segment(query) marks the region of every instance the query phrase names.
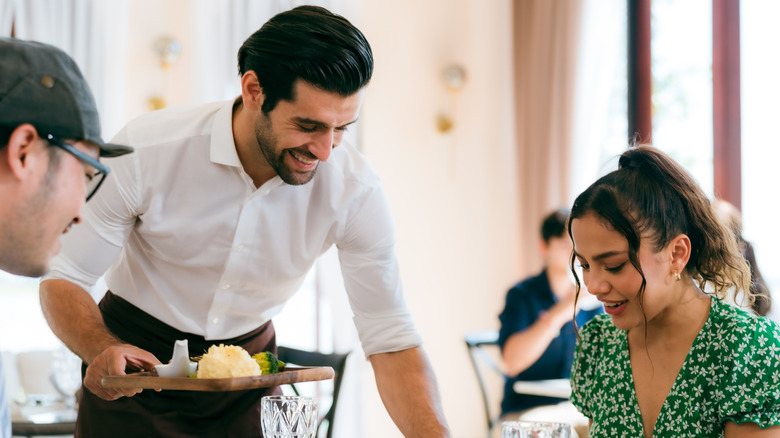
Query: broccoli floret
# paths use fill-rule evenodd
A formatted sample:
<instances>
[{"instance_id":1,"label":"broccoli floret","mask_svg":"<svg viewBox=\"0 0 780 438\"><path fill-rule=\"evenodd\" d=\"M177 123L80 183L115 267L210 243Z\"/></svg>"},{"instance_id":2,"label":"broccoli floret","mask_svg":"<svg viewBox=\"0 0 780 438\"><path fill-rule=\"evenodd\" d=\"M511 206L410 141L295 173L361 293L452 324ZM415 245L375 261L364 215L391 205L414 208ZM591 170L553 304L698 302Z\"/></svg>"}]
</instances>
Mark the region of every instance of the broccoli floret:
<instances>
[{"instance_id":1,"label":"broccoli floret","mask_svg":"<svg viewBox=\"0 0 780 438\"><path fill-rule=\"evenodd\" d=\"M252 357L258 364L261 370L261 374L268 374L280 372L284 371L286 366L284 362L279 360L275 357L273 353L267 351L253 355Z\"/></svg>"}]
</instances>

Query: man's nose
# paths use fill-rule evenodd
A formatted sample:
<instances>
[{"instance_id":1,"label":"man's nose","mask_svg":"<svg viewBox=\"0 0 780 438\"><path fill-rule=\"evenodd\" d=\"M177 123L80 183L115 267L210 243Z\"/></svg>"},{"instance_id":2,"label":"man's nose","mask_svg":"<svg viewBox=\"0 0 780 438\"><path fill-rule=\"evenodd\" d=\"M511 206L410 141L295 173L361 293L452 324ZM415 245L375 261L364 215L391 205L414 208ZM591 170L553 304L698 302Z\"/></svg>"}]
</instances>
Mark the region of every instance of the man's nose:
<instances>
[{"instance_id":1,"label":"man's nose","mask_svg":"<svg viewBox=\"0 0 780 438\"><path fill-rule=\"evenodd\" d=\"M317 133L316 137L314 138L310 147L309 146L309 151L321 161L327 161L335 144L334 143L335 137L333 129L327 129Z\"/></svg>"},{"instance_id":2,"label":"man's nose","mask_svg":"<svg viewBox=\"0 0 780 438\"><path fill-rule=\"evenodd\" d=\"M89 189L85 183L84 192L84 197L79 199L79 204L76 216L72 220L71 225L75 225L81 223L83 220L83 213L87 202L86 199Z\"/></svg>"},{"instance_id":3,"label":"man's nose","mask_svg":"<svg viewBox=\"0 0 780 438\"><path fill-rule=\"evenodd\" d=\"M82 217L80 213L79 215L73 218L71 223L67 226L65 230L63 230L63 234L69 232L73 225L76 225L82 222Z\"/></svg>"}]
</instances>

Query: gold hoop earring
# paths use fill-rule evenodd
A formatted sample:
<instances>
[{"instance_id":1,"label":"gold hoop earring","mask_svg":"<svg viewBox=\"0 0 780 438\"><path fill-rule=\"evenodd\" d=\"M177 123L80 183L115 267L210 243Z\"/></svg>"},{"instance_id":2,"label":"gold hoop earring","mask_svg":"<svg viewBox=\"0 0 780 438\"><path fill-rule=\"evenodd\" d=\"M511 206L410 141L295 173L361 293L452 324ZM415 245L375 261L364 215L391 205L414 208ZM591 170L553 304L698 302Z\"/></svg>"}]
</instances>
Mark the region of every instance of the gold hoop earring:
<instances>
[{"instance_id":1,"label":"gold hoop earring","mask_svg":"<svg viewBox=\"0 0 780 438\"><path fill-rule=\"evenodd\" d=\"M675 271L674 274L675 281L679 281L681 280L681 276L679 272L677 271Z\"/></svg>"}]
</instances>

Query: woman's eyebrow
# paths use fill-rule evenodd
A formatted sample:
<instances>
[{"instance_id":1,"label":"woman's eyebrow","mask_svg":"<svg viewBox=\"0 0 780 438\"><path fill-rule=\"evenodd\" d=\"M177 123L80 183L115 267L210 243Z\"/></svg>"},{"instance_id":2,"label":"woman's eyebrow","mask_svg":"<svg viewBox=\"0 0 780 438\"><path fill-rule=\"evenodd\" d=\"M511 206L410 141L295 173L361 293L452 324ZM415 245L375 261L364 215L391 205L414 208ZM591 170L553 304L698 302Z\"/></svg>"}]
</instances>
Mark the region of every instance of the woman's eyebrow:
<instances>
[{"instance_id":1,"label":"woman's eyebrow","mask_svg":"<svg viewBox=\"0 0 780 438\"><path fill-rule=\"evenodd\" d=\"M625 251L608 251L603 253L593 256L593 260L595 261L599 261L613 256L625 254L627 252ZM585 259L585 257L584 257L575 251L573 251L574 255L579 258Z\"/></svg>"}]
</instances>

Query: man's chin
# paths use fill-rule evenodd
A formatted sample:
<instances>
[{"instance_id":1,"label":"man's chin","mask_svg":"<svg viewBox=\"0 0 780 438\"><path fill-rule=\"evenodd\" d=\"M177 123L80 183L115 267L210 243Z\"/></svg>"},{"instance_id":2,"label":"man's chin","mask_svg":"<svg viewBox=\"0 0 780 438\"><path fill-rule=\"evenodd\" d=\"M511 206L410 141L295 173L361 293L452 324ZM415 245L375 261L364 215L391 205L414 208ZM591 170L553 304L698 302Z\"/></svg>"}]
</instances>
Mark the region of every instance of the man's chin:
<instances>
[{"instance_id":1,"label":"man's chin","mask_svg":"<svg viewBox=\"0 0 780 438\"><path fill-rule=\"evenodd\" d=\"M0 270L14 275L34 278L41 277L49 271L49 263L28 263L16 262L18 263L6 264L0 264Z\"/></svg>"},{"instance_id":2,"label":"man's chin","mask_svg":"<svg viewBox=\"0 0 780 438\"><path fill-rule=\"evenodd\" d=\"M289 185L303 185L309 183L313 178L316 172L316 168L312 170L307 172L287 172L284 174L280 174L280 178Z\"/></svg>"}]
</instances>

